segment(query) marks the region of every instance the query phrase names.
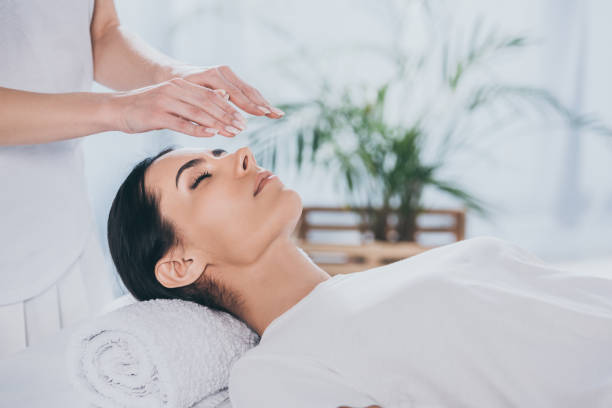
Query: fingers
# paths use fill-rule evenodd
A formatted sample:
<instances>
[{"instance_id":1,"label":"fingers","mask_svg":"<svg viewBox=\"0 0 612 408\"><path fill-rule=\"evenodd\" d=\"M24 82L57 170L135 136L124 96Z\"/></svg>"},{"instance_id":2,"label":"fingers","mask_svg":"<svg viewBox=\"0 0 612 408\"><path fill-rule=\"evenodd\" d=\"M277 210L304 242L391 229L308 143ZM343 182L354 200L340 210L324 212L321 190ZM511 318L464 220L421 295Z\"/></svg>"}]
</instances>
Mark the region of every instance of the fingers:
<instances>
[{"instance_id":1,"label":"fingers","mask_svg":"<svg viewBox=\"0 0 612 408\"><path fill-rule=\"evenodd\" d=\"M235 86L240 92L245 97L255 106L255 108L265 114L274 114L280 117L282 115L280 110L274 111L271 105L257 90L246 83L241 79L227 66L219 66L218 70L224 80L229 83Z\"/></svg>"},{"instance_id":2,"label":"fingers","mask_svg":"<svg viewBox=\"0 0 612 408\"><path fill-rule=\"evenodd\" d=\"M168 114L163 117L160 124L160 128L164 128L176 131L182 133L197 137L209 137L213 136L217 132L213 133L209 132L205 126L201 126L193 123L183 118L178 117L172 114Z\"/></svg>"},{"instance_id":3,"label":"fingers","mask_svg":"<svg viewBox=\"0 0 612 408\"><path fill-rule=\"evenodd\" d=\"M269 102L254 88L247 84L242 80L226 65L222 65L211 69L215 69L215 75L208 76L208 79L214 89L223 88L230 94L230 100L237 106L247 112L257 116L265 115L272 118L281 118L285 113L276 108L271 106Z\"/></svg>"},{"instance_id":4,"label":"fingers","mask_svg":"<svg viewBox=\"0 0 612 408\"><path fill-rule=\"evenodd\" d=\"M208 137L218 134L231 138L246 128L246 119L229 103L230 99L237 106L249 113L259 116L265 115L271 118L282 118L283 112L271 106L256 89L245 83L239 78L225 65L206 71L213 74L207 76L207 81L201 81L193 82L189 80L177 77L166 82L156 91L162 91L156 101L163 122L160 126L183 133L198 137Z\"/></svg>"},{"instance_id":5,"label":"fingers","mask_svg":"<svg viewBox=\"0 0 612 408\"><path fill-rule=\"evenodd\" d=\"M227 101L229 101L229 94L223 89L216 89L212 91L214 92L221 96Z\"/></svg>"},{"instance_id":6,"label":"fingers","mask_svg":"<svg viewBox=\"0 0 612 408\"><path fill-rule=\"evenodd\" d=\"M232 136L247 128L246 127L246 119L226 101L227 99L221 96L222 92L213 90L190 82L179 78L173 80L177 87L171 91L176 99L181 102L188 105L174 104L168 107L173 112L202 125L206 125L217 129L221 135Z\"/></svg>"},{"instance_id":7,"label":"fingers","mask_svg":"<svg viewBox=\"0 0 612 408\"><path fill-rule=\"evenodd\" d=\"M229 96L225 90L221 89L211 89L177 77L175 83L191 93L183 95L191 97L191 101L187 101L191 103L196 102L202 104L209 102L213 103L216 105L226 113L230 115L228 118L235 119L246 122L243 116L228 102Z\"/></svg>"},{"instance_id":8,"label":"fingers","mask_svg":"<svg viewBox=\"0 0 612 408\"><path fill-rule=\"evenodd\" d=\"M219 134L225 136L232 137L241 132L240 129L231 125L226 125L207 112L195 106L176 99L168 109L169 112L180 116L189 121L193 121L202 126L215 129Z\"/></svg>"},{"instance_id":9,"label":"fingers","mask_svg":"<svg viewBox=\"0 0 612 408\"><path fill-rule=\"evenodd\" d=\"M242 130L246 129L246 119L237 110L233 110L228 113L227 109L224 107L232 107L229 103L229 94L223 89L217 89L211 91L222 97L224 102L220 103L218 98L214 98L213 101L218 107L226 112L226 115L231 115L230 117L232 120L232 125ZM236 121L241 122L236 124Z\"/></svg>"}]
</instances>

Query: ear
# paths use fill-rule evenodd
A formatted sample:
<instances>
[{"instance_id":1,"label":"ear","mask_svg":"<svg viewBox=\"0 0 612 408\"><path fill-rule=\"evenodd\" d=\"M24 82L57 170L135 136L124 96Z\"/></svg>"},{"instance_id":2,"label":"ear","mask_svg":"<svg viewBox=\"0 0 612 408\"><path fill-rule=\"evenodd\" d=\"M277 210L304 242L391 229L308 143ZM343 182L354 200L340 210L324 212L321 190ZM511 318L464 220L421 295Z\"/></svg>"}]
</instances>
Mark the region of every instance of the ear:
<instances>
[{"instance_id":1,"label":"ear","mask_svg":"<svg viewBox=\"0 0 612 408\"><path fill-rule=\"evenodd\" d=\"M175 288L189 285L198 279L204 271L207 265L200 256L187 256L186 252L181 248L173 248L155 264L155 275L160 284L168 288Z\"/></svg>"}]
</instances>

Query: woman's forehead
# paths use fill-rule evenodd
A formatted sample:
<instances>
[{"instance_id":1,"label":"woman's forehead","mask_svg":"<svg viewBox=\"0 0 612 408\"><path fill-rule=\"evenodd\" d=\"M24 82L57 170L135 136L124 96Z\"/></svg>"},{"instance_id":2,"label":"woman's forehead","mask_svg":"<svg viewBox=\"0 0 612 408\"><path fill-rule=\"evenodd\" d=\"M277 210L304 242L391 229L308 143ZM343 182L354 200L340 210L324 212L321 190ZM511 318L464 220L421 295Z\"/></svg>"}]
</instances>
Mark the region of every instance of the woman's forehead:
<instances>
[{"instance_id":1,"label":"woman's forehead","mask_svg":"<svg viewBox=\"0 0 612 408\"><path fill-rule=\"evenodd\" d=\"M199 148L187 147L183 148L180 148L172 151L161 157L185 157L189 156L200 155L205 152L210 153L213 149L204 148Z\"/></svg>"},{"instance_id":2,"label":"woman's forehead","mask_svg":"<svg viewBox=\"0 0 612 408\"><path fill-rule=\"evenodd\" d=\"M146 171L145 184L149 182L156 184L162 179L166 178L171 179L178 169L184 162L196 157L208 154L210 154L211 149L203 148L180 148L167 153L155 160Z\"/></svg>"},{"instance_id":3,"label":"woman's forehead","mask_svg":"<svg viewBox=\"0 0 612 408\"><path fill-rule=\"evenodd\" d=\"M198 156L207 155L211 155L211 149L203 148L180 148L167 153L160 157L152 163L151 167L157 164L165 166L173 166L177 163L181 163L185 161Z\"/></svg>"}]
</instances>

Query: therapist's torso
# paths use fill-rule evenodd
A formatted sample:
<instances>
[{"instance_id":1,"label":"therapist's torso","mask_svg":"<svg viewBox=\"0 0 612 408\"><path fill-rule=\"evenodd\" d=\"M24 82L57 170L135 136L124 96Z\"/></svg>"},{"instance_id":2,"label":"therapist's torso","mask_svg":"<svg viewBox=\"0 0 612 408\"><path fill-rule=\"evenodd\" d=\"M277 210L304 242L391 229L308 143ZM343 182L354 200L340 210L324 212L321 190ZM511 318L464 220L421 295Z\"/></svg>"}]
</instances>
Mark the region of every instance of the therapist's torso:
<instances>
[{"instance_id":1,"label":"therapist's torso","mask_svg":"<svg viewBox=\"0 0 612 408\"><path fill-rule=\"evenodd\" d=\"M72 263L76 261L93 229L93 220L89 204L83 166L82 138L34 145L0 146L0 305L10 304L38 295L59 279ZM90 91L93 79L93 61L89 29L95 0L0 0L0 86L34 92L55 93Z\"/></svg>"}]
</instances>

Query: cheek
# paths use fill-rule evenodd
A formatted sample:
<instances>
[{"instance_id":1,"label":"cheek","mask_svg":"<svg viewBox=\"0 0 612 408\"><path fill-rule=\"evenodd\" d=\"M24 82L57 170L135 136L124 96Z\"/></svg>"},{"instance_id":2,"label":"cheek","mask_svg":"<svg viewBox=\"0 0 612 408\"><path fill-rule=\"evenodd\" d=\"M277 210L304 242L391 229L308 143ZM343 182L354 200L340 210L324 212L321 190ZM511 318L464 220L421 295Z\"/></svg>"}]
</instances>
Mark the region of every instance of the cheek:
<instances>
[{"instance_id":1,"label":"cheek","mask_svg":"<svg viewBox=\"0 0 612 408\"><path fill-rule=\"evenodd\" d=\"M217 260L232 263L242 263L256 252L262 240L261 231L258 227L260 216L253 200L241 191L231 191L224 189L216 189L209 194L203 195L200 200L194 200L192 212L192 228L199 247L212 254Z\"/></svg>"},{"instance_id":2,"label":"cheek","mask_svg":"<svg viewBox=\"0 0 612 408\"><path fill-rule=\"evenodd\" d=\"M195 209L196 229L197 241L200 246L216 257L217 261L223 261L233 264L247 264L256 260L275 239L281 235L290 235L298 221L302 208L301 197L293 190L283 189L273 196L266 200L252 200L240 194L218 194L217 199L208 199Z\"/></svg>"}]
</instances>

